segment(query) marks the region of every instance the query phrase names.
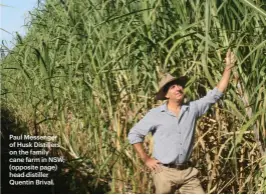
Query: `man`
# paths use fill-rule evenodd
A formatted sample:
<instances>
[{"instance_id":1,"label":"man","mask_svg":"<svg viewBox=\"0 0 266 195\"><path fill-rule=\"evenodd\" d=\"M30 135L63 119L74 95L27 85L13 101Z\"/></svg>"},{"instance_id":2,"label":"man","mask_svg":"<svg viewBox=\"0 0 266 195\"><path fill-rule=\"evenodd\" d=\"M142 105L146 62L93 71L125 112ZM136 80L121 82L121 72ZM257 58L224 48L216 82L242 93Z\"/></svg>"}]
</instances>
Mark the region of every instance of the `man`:
<instances>
[{"instance_id":1,"label":"man","mask_svg":"<svg viewBox=\"0 0 266 195\"><path fill-rule=\"evenodd\" d=\"M182 193L191 193L203 194L204 192L201 186L199 179L197 178L198 170L188 165L188 163L193 147L193 139L195 132L196 120L202 115L207 112L210 106L219 100L227 87L232 69L236 60L235 55L228 49L225 60L226 65L223 74L222 78L216 87L212 90L208 92L206 96L195 101L190 102L188 105L183 104L184 96L184 90L187 80L185 76L179 78L175 78L168 74L160 83L159 90L156 96L157 101L167 99L166 103L150 110L130 131L128 135L129 140L146 166L151 170L155 186L156 192L161 194L166 193L174 193L177 188ZM154 138L154 143L153 158L148 156L144 150L142 144L144 138L150 131Z\"/></svg>"}]
</instances>

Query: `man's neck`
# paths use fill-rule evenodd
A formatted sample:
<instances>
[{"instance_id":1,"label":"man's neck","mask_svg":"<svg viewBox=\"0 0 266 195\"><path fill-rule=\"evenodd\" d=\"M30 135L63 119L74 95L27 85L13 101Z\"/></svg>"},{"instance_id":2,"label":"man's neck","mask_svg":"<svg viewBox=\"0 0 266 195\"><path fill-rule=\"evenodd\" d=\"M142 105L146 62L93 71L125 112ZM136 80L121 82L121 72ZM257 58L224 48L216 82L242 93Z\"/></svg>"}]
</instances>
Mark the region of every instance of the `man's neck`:
<instances>
[{"instance_id":1,"label":"man's neck","mask_svg":"<svg viewBox=\"0 0 266 195\"><path fill-rule=\"evenodd\" d=\"M172 101L168 100L167 105L168 109L178 111L181 109L182 103L183 102Z\"/></svg>"}]
</instances>

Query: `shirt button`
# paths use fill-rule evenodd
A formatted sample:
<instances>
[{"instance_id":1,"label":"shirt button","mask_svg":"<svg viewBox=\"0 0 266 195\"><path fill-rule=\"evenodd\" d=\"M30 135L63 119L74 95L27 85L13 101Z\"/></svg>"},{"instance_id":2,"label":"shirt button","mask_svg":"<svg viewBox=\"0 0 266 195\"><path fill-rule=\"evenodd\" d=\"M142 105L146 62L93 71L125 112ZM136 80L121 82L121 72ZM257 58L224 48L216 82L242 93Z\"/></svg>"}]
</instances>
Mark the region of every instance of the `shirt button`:
<instances>
[{"instance_id":1,"label":"shirt button","mask_svg":"<svg viewBox=\"0 0 266 195\"><path fill-rule=\"evenodd\" d=\"M179 144L182 145L182 143Z\"/></svg>"},{"instance_id":2,"label":"shirt button","mask_svg":"<svg viewBox=\"0 0 266 195\"><path fill-rule=\"evenodd\" d=\"M181 132L178 133L181 134Z\"/></svg>"}]
</instances>

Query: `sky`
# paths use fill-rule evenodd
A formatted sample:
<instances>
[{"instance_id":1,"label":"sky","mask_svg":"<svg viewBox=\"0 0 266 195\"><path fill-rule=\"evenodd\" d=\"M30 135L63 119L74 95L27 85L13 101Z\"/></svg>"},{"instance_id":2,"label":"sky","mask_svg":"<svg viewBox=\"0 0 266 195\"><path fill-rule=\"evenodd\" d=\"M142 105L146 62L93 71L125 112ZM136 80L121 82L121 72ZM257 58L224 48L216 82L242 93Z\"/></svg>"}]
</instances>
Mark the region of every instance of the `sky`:
<instances>
[{"instance_id":1,"label":"sky","mask_svg":"<svg viewBox=\"0 0 266 195\"><path fill-rule=\"evenodd\" d=\"M9 33L6 32L2 30L0 30L1 37L0 38L1 42L0 44L2 44L2 40L4 40L5 44L9 47L13 47L14 45L14 41L12 41L16 32L23 36L26 34L26 28L22 26L27 22L27 20L29 13L29 11L33 10L34 7L37 7L38 0L0 0L0 9L1 19L0 28L1 28L9 32ZM2 6L6 5L10 7Z\"/></svg>"}]
</instances>

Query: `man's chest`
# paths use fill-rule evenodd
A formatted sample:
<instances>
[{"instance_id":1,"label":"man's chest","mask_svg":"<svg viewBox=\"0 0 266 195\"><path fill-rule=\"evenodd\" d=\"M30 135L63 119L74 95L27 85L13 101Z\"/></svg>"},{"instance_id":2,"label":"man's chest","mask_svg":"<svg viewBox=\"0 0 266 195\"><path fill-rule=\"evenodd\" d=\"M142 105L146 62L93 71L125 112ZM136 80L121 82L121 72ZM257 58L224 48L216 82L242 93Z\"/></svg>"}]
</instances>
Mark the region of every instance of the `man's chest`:
<instances>
[{"instance_id":1,"label":"man's chest","mask_svg":"<svg viewBox=\"0 0 266 195\"><path fill-rule=\"evenodd\" d=\"M155 122L156 123L155 128L153 133L155 136L164 137L168 137L182 135L186 134L190 131L194 129L194 126L196 121L195 117L188 112L183 112L182 114L180 111L178 116L175 115L175 113L163 113L159 116L156 117Z\"/></svg>"}]
</instances>

